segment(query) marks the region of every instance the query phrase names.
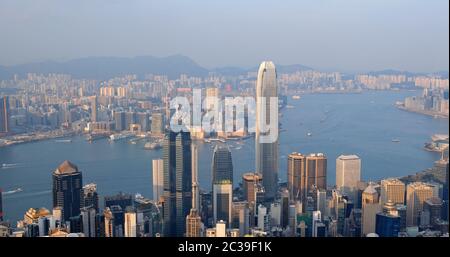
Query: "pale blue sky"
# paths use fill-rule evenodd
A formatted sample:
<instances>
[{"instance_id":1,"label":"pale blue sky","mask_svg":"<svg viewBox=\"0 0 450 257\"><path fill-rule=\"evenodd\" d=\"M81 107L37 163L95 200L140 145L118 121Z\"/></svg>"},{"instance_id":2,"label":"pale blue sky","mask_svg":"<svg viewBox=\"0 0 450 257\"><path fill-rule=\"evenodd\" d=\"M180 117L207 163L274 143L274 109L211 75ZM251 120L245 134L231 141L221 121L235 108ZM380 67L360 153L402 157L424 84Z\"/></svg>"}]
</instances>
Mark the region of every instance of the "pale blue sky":
<instances>
[{"instance_id":1,"label":"pale blue sky","mask_svg":"<svg viewBox=\"0 0 450 257\"><path fill-rule=\"evenodd\" d=\"M0 0L0 64L7 65L45 60L62 60L91 56L130 56L145 55L164 56L181 53L192 58L204 67L232 66L253 67L266 58L281 64L303 64L317 68L350 71L378 70L387 68L414 71L429 71L449 70L449 0L286 0L280 1L250 0L78 0Z\"/></svg>"}]
</instances>

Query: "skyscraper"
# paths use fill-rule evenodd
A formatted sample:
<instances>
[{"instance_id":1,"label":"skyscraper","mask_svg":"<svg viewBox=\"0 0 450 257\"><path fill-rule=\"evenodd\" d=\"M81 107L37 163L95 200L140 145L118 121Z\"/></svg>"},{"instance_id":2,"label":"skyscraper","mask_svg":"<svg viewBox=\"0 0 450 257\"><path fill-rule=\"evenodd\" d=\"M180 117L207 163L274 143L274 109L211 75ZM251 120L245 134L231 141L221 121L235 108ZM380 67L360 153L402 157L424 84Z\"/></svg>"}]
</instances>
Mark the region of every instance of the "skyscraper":
<instances>
[{"instance_id":1,"label":"skyscraper","mask_svg":"<svg viewBox=\"0 0 450 257\"><path fill-rule=\"evenodd\" d=\"M433 197L426 200L425 201L423 205L423 210L422 214L427 217L425 224L430 227L435 229L438 228L439 221L442 219L442 212L443 202L440 198L436 197Z\"/></svg>"},{"instance_id":2,"label":"skyscraper","mask_svg":"<svg viewBox=\"0 0 450 257\"><path fill-rule=\"evenodd\" d=\"M201 235L201 227L202 225L201 218L198 213L198 210L192 208L190 211L189 215L186 218L186 237L200 237Z\"/></svg>"},{"instance_id":3,"label":"skyscraper","mask_svg":"<svg viewBox=\"0 0 450 257\"><path fill-rule=\"evenodd\" d=\"M2 190L0 187L0 221L3 221L3 210L2 195Z\"/></svg>"},{"instance_id":4,"label":"skyscraper","mask_svg":"<svg viewBox=\"0 0 450 257\"><path fill-rule=\"evenodd\" d=\"M167 131L164 139L163 146L164 174L163 182L164 212L163 222L164 232L164 236L183 236L186 231L186 218L192 206L192 177L191 140L189 132L179 132Z\"/></svg>"},{"instance_id":5,"label":"skyscraper","mask_svg":"<svg viewBox=\"0 0 450 257\"><path fill-rule=\"evenodd\" d=\"M376 229L376 214L381 211L381 207L379 203L379 197L378 192L376 189L375 184L369 183L368 187L364 191L362 195L362 237L371 233L375 233Z\"/></svg>"},{"instance_id":6,"label":"skyscraper","mask_svg":"<svg viewBox=\"0 0 450 257\"><path fill-rule=\"evenodd\" d=\"M217 144L214 149L212 161L212 183L218 183L224 180L229 180L232 184L233 180L233 166L231 153L227 145L223 144Z\"/></svg>"},{"instance_id":7,"label":"skyscraper","mask_svg":"<svg viewBox=\"0 0 450 257\"><path fill-rule=\"evenodd\" d=\"M68 221L70 217L78 216L80 213L80 209L82 205L81 199L82 195L82 175L77 166L66 160L53 172L53 207L61 207L62 209L63 220Z\"/></svg>"},{"instance_id":8,"label":"skyscraper","mask_svg":"<svg viewBox=\"0 0 450 257\"><path fill-rule=\"evenodd\" d=\"M152 160L152 170L153 200L157 202L158 202L163 194L163 176L164 164L163 159L156 159Z\"/></svg>"},{"instance_id":9,"label":"skyscraper","mask_svg":"<svg viewBox=\"0 0 450 257\"><path fill-rule=\"evenodd\" d=\"M305 156L299 153L294 152L294 153L289 154L288 159L288 183L287 185L290 197L291 200L298 199L302 199L302 193L300 189L301 188L302 178L304 178L305 170Z\"/></svg>"},{"instance_id":10,"label":"skyscraper","mask_svg":"<svg viewBox=\"0 0 450 257\"><path fill-rule=\"evenodd\" d=\"M137 217L136 213L134 209L130 207L129 206L126 210L124 217L124 229L125 227L124 236L127 237L136 237L137 235Z\"/></svg>"},{"instance_id":11,"label":"skyscraper","mask_svg":"<svg viewBox=\"0 0 450 257\"><path fill-rule=\"evenodd\" d=\"M389 178L391 179L385 179L381 181L381 188L380 203L383 205L389 201L393 202L395 204L404 204L405 194L405 184L401 181L399 179L393 178Z\"/></svg>"},{"instance_id":12,"label":"skyscraper","mask_svg":"<svg viewBox=\"0 0 450 257\"><path fill-rule=\"evenodd\" d=\"M93 96L91 99L91 121L93 122L97 122L98 120L97 114L98 108L98 103L97 96Z\"/></svg>"},{"instance_id":13,"label":"skyscraper","mask_svg":"<svg viewBox=\"0 0 450 257\"><path fill-rule=\"evenodd\" d=\"M243 180L242 185L243 183L244 198L250 205L256 203L256 188L262 181L261 175L257 173L244 173L242 177Z\"/></svg>"},{"instance_id":14,"label":"skyscraper","mask_svg":"<svg viewBox=\"0 0 450 257\"><path fill-rule=\"evenodd\" d=\"M306 199L309 194L313 193L314 189L326 189L327 183L326 179L327 169L327 159L325 155L321 153L313 153L306 156L306 161L305 172L304 177L300 180L302 180L301 187L300 189L302 193L302 200Z\"/></svg>"},{"instance_id":15,"label":"skyscraper","mask_svg":"<svg viewBox=\"0 0 450 257\"><path fill-rule=\"evenodd\" d=\"M420 213L423 209L423 205L425 201L433 197L435 191L434 186L426 183L420 182L415 182L407 185L407 191L406 195L407 199L406 201L407 205L407 226L414 226L418 225L419 217Z\"/></svg>"},{"instance_id":16,"label":"skyscraper","mask_svg":"<svg viewBox=\"0 0 450 257\"><path fill-rule=\"evenodd\" d=\"M97 213L99 210L99 202L97 190L97 185L93 183L91 183L84 186L83 185L83 190L82 207L93 207Z\"/></svg>"},{"instance_id":17,"label":"skyscraper","mask_svg":"<svg viewBox=\"0 0 450 257\"><path fill-rule=\"evenodd\" d=\"M121 131L127 129L126 125L125 112L114 112L114 116L115 128L116 131Z\"/></svg>"},{"instance_id":18,"label":"skyscraper","mask_svg":"<svg viewBox=\"0 0 450 257\"><path fill-rule=\"evenodd\" d=\"M199 197L198 180L198 150L196 145L192 143L192 202L192 207L189 214L186 218L186 237L201 237L201 227L202 225L201 218L199 215L200 201Z\"/></svg>"},{"instance_id":19,"label":"skyscraper","mask_svg":"<svg viewBox=\"0 0 450 257\"><path fill-rule=\"evenodd\" d=\"M216 223L220 220L225 221L229 227L231 225L232 197L233 197L232 190L232 183L228 180L223 180L217 182L213 184L213 222Z\"/></svg>"},{"instance_id":20,"label":"skyscraper","mask_svg":"<svg viewBox=\"0 0 450 257\"><path fill-rule=\"evenodd\" d=\"M96 209L92 206L87 206L89 207L85 207L81 208L80 212L82 225L82 231L86 237L96 237Z\"/></svg>"},{"instance_id":21,"label":"skyscraper","mask_svg":"<svg viewBox=\"0 0 450 257\"><path fill-rule=\"evenodd\" d=\"M0 133L8 133L10 129L9 120L9 97L7 96L2 96L4 97L0 97Z\"/></svg>"},{"instance_id":22,"label":"skyscraper","mask_svg":"<svg viewBox=\"0 0 450 257\"><path fill-rule=\"evenodd\" d=\"M268 200L275 198L278 187L278 107L278 99L276 105L272 106L270 104L270 98L274 97L278 98L277 80L276 82L277 76L275 66L272 61L266 61L261 63L258 72L256 86L256 118L255 151L256 155L255 159L256 163L256 172L262 174L263 180L263 185L265 189L265 198ZM276 131L264 130L261 126L261 124L269 124L271 120L276 120L276 124L272 124L276 127ZM273 142L263 142L263 138L270 135L276 136L276 140ZM271 117L271 109L276 111L276 117ZM265 116L265 122L263 119Z\"/></svg>"},{"instance_id":23,"label":"skyscraper","mask_svg":"<svg viewBox=\"0 0 450 257\"><path fill-rule=\"evenodd\" d=\"M158 136L163 134L163 117L162 113L158 112L154 112L151 116L151 131L152 135L154 135Z\"/></svg>"},{"instance_id":24,"label":"skyscraper","mask_svg":"<svg viewBox=\"0 0 450 257\"><path fill-rule=\"evenodd\" d=\"M343 193L347 195L352 201L356 200L357 195L356 193L361 174L361 162L360 158L356 155L340 155L336 160L336 185L339 190Z\"/></svg>"}]
</instances>

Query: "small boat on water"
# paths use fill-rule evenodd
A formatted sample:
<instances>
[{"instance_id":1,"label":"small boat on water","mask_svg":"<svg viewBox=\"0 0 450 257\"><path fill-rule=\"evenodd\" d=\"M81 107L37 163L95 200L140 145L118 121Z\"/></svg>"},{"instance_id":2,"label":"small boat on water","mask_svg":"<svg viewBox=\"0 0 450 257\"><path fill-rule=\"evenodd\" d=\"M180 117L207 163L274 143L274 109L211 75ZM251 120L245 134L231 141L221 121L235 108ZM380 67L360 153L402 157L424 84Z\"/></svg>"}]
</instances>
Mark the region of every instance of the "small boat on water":
<instances>
[{"instance_id":1,"label":"small boat on water","mask_svg":"<svg viewBox=\"0 0 450 257\"><path fill-rule=\"evenodd\" d=\"M55 141L55 142L62 143L70 143L73 141L70 139L58 139L56 140Z\"/></svg>"},{"instance_id":2,"label":"small boat on water","mask_svg":"<svg viewBox=\"0 0 450 257\"><path fill-rule=\"evenodd\" d=\"M313 133L309 132L308 131L307 136L312 136L312 134Z\"/></svg>"},{"instance_id":3,"label":"small boat on water","mask_svg":"<svg viewBox=\"0 0 450 257\"><path fill-rule=\"evenodd\" d=\"M398 139L392 139L391 141L395 143L397 143L401 141Z\"/></svg>"},{"instance_id":4,"label":"small boat on water","mask_svg":"<svg viewBox=\"0 0 450 257\"><path fill-rule=\"evenodd\" d=\"M24 191L22 190L23 189L19 187L19 188L13 190L2 192L3 195L7 195L16 193Z\"/></svg>"},{"instance_id":5,"label":"small boat on water","mask_svg":"<svg viewBox=\"0 0 450 257\"><path fill-rule=\"evenodd\" d=\"M3 163L1 166L1 168L6 168L4 169L8 168L11 168L16 166L19 164L11 164Z\"/></svg>"},{"instance_id":6,"label":"small boat on water","mask_svg":"<svg viewBox=\"0 0 450 257\"><path fill-rule=\"evenodd\" d=\"M297 100L301 99L300 98L300 96L299 95L296 95L292 96L292 99Z\"/></svg>"}]
</instances>

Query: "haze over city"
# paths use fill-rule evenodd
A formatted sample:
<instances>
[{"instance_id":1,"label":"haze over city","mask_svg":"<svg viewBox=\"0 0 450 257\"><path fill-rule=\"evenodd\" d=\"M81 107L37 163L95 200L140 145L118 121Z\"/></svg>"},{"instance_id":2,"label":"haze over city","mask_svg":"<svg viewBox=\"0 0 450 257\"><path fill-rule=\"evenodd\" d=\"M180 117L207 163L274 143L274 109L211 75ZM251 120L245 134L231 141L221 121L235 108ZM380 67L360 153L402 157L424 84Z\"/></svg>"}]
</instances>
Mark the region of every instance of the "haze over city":
<instances>
[{"instance_id":1,"label":"haze over city","mask_svg":"<svg viewBox=\"0 0 450 257\"><path fill-rule=\"evenodd\" d=\"M112 56L129 57L147 55L162 57L177 54L182 54L190 57L204 67L208 68L228 66L251 67L265 59L270 59L279 64L303 64L317 69L350 72L363 72L388 69L405 70L415 72L448 71L449 28L448 19L449 2L444 0L420 1L415 0L339 1L324 0L320 1L268 1L262 0L239 1L235 0L225 1L103 1L57 1L53 0L33 1L2 0L0 4L0 29L2 36L0 51L0 65L6 66L48 60L62 61L91 56Z\"/></svg>"}]
</instances>

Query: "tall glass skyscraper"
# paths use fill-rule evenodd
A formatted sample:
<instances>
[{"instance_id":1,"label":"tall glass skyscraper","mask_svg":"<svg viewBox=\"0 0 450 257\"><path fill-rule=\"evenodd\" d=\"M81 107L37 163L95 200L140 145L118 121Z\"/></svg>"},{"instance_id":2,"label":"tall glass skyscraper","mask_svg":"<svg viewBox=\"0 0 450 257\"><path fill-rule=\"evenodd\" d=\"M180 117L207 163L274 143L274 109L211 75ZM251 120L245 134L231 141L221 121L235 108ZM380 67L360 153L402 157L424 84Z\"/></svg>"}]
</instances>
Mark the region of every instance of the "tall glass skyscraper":
<instances>
[{"instance_id":1,"label":"tall glass skyscraper","mask_svg":"<svg viewBox=\"0 0 450 257\"><path fill-rule=\"evenodd\" d=\"M80 213L80 209L82 206L82 202L81 200L83 192L82 189L82 175L77 166L66 160L53 172L53 207L62 207L62 217L64 221L69 221L70 217L78 216Z\"/></svg>"},{"instance_id":2,"label":"tall glass skyscraper","mask_svg":"<svg viewBox=\"0 0 450 257\"><path fill-rule=\"evenodd\" d=\"M218 183L224 180L229 180L232 184L233 178L233 169L232 158L231 153L227 145L223 144L217 144L214 150L212 164L212 180L213 184Z\"/></svg>"},{"instance_id":3,"label":"tall glass skyscraper","mask_svg":"<svg viewBox=\"0 0 450 257\"><path fill-rule=\"evenodd\" d=\"M276 82L277 76L275 66L272 61L266 61L261 63L258 72L256 86L256 127L255 144L256 154L255 158L256 164L256 172L262 174L263 178L263 185L265 189L265 198L268 200L275 198L278 187L278 117L271 117L271 109L276 108L276 115L278 116L278 99L276 106L270 106L270 97L278 97L277 80ZM265 124L269 124L271 120L276 119L276 131L265 131L261 128L260 123L264 123L263 118L265 119ZM266 143L261 140L264 136L270 135L277 135L277 138L274 142ZM265 111L265 117L263 114Z\"/></svg>"},{"instance_id":4,"label":"tall glass skyscraper","mask_svg":"<svg viewBox=\"0 0 450 257\"><path fill-rule=\"evenodd\" d=\"M4 97L0 97L0 133L5 133L9 132L9 98L6 96L2 96Z\"/></svg>"},{"instance_id":5,"label":"tall glass skyscraper","mask_svg":"<svg viewBox=\"0 0 450 257\"><path fill-rule=\"evenodd\" d=\"M163 223L164 236L183 236L186 230L186 218L192 206L192 172L191 149L191 138L189 132L179 132L167 131L164 139L163 148L163 160L164 164L163 185L163 196L164 200L163 205L164 212Z\"/></svg>"}]
</instances>

